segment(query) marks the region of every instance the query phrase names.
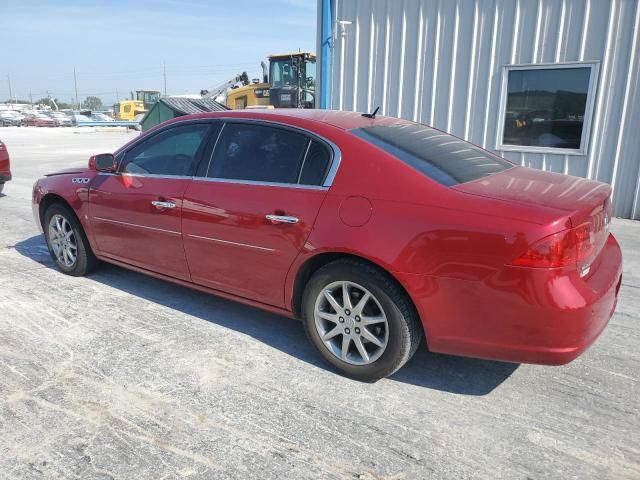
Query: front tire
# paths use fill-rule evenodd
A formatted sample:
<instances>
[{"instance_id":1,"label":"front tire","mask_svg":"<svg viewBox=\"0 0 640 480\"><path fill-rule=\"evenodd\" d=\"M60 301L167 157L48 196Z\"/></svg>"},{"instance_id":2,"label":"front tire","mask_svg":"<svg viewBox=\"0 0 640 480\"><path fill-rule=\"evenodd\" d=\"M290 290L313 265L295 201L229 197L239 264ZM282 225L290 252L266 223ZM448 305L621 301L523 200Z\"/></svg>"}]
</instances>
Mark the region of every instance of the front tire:
<instances>
[{"instance_id":1,"label":"front tire","mask_svg":"<svg viewBox=\"0 0 640 480\"><path fill-rule=\"evenodd\" d=\"M411 302L404 291L387 273L368 263L350 259L343 259L328 264L318 270L311 278L306 287L303 298L303 322L307 335L326 361L346 376L365 382L373 382L390 375L403 366L416 351L423 338L421 326Z\"/></svg>"},{"instance_id":2,"label":"front tire","mask_svg":"<svg viewBox=\"0 0 640 480\"><path fill-rule=\"evenodd\" d=\"M45 213L44 230L50 255L58 267L63 273L74 276L83 276L95 270L99 264L99 260L94 255L82 227L74 213L64 205L57 203L50 206Z\"/></svg>"}]
</instances>

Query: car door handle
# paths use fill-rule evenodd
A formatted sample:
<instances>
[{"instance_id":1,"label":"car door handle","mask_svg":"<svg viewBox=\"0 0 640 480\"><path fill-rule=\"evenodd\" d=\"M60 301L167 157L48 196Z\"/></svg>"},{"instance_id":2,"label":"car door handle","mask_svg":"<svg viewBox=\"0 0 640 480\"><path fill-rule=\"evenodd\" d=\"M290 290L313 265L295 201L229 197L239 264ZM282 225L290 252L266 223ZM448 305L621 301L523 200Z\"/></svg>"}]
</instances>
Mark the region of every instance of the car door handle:
<instances>
[{"instance_id":1,"label":"car door handle","mask_svg":"<svg viewBox=\"0 0 640 480\"><path fill-rule=\"evenodd\" d=\"M268 220L273 223L278 223L295 224L299 222L299 220L297 217L282 215L267 214L265 217Z\"/></svg>"},{"instance_id":2,"label":"car door handle","mask_svg":"<svg viewBox=\"0 0 640 480\"><path fill-rule=\"evenodd\" d=\"M173 202L167 201L152 201L151 204L160 210L165 209L171 209L175 207L177 205Z\"/></svg>"}]
</instances>

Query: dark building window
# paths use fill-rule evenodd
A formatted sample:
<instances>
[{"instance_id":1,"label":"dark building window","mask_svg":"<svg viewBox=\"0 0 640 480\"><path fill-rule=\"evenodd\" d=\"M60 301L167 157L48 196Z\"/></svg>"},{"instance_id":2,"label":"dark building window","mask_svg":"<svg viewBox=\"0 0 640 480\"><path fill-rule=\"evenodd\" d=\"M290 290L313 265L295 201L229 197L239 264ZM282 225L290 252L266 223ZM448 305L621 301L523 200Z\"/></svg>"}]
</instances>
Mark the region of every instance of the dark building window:
<instances>
[{"instance_id":1,"label":"dark building window","mask_svg":"<svg viewBox=\"0 0 640 480\"><path fill-rule=\"evenodd\" d=\"M566 149L580 151L586 150L584 143L587 136L583 134L589 126L591 91L593 69L591 65L574 67L564 67L560 66L537 68L507 67L506 77L507 82L502 141L502 147L528 147Z\"/></svg>"}]
</instances>

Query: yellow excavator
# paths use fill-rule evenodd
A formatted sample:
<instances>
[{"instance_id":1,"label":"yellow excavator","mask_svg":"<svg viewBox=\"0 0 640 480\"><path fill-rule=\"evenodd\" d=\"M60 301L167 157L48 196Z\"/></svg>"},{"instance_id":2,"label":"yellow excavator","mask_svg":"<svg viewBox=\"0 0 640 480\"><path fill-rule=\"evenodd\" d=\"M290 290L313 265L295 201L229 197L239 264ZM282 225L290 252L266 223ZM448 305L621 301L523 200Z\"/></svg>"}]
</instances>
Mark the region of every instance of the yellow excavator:
<instances>
[{"instance_id":1,"label":"yellow excavator","mask_svg":"<svg viewBox=\"0 0 640 480\"><path fill-rule=\"evenodd\" d=\"M114 105L114 113L117 120L132 121L139 115L147 112L160 98L160 92L155 90L137 90L135 93L135 100L133 92L131 92L131 100L124 100Z\"/></svg>"},{"instance_id":2,"label":"yellow excavator","mask_svg":"<svg viewBox=\"0 0 640 480\"><path fill-rule=\"evenodd\" d=\"M215 99L226 95L224 102L230 109L261 108L314 108L315 98L316 58L314 54L307 52L295 52L269 56L269 69L262 61L263 78L249 82L246 71L239 75L211 89L200 91L203 97Z\"/></svg>"}]
</instances>

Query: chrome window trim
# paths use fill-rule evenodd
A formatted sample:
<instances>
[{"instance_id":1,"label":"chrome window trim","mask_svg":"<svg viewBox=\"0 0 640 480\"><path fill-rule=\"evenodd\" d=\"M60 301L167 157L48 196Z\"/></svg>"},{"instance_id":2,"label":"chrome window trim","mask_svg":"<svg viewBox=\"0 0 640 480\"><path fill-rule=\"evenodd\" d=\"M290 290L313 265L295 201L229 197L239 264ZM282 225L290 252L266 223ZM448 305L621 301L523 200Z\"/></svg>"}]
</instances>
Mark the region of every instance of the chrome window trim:
<instances>
[{"instance_id":1,"label":"chrome window trim","mask_svg":"<svg viewBox=\"0 0 640 480\"><path fill-rule=\"evenodd\" d=\"M305 166L309 150L311 145L313 141L313 139L309 138L307 142L307 144L303 158L300 168L297 180L297 184L300 184L301 177Z\"/></svg>"},{"instance_id":2,"label":"chrome window trim","mask_svg":"<svg viewBox=\"0 0 640 480\"><path fill-rule=\"evenodd\" d=\"M207 167L207 174L211 165L212 157L224 127L227 122L265 124L269 126L277 126L299 131L310 137L319 141L329 147L332 153L331 165L322 185L307 185L232 179L213 178L193 176L194 177L183 177L151 174L147 175L141 174L131 174L124 172L116 172L110 175L118 174L123 175L125 174L133 176L163 178L190 178L194 180L202 180L217 181L225 183L233 183L294 188L325 190L331 187L336 176L342 160L341 149L333 142L315 132L305 128L278 121L261 119L223 116L206 118L188 119L174 122L153 132L154 136L174 127L178 125L189 123L210 123L216 121L222 121L223 125L218 133ZM136 147L139 143L148 139L143 135L125 150L118 152L118 156L125 155L131 149ZM119 170L121 161L118 161L118 168Z\"/></svg>"},{"instance_id":3,"label":"chrome window trim","mask_svg":"<svg viewBox=\"0 0 640 480\"><path fill-rule=\"evenodd\" d=\"M103 176L112 176L133 177L148 178L171 179L185 179L190 180L196 178L193 176L183 176L173 175L151 174L144 174L125 172L99 172L98 175Z\"/></svg>"},{"instance_id":4,"label":"chrome window trim","mask_svg":"<svg viewBox=\"0 0 640 480\"><path fill-rule=\"evenodd\" d=\"M330 187L321 185L309 185L289 183L284 183L260 181L256 181L240 179L233 179L210 177L193 177L192 181L202 181L248 185L267 186L285 188L301 189L310 190L327 191Z\"/></svg>"},{"instance_id":5,"label":"chrome window trim","mask_svg":"<svg viewBox=\"0 0 640 480\"><path fill-rule=\"evenodd\" d=\"M208 177L209 171L213 161L213 156L218 144L223 131L226 125L226 122L222 121L222 126L221 126L213 146L204 176L204 177Z\"/></svg>"}]
</instances>

